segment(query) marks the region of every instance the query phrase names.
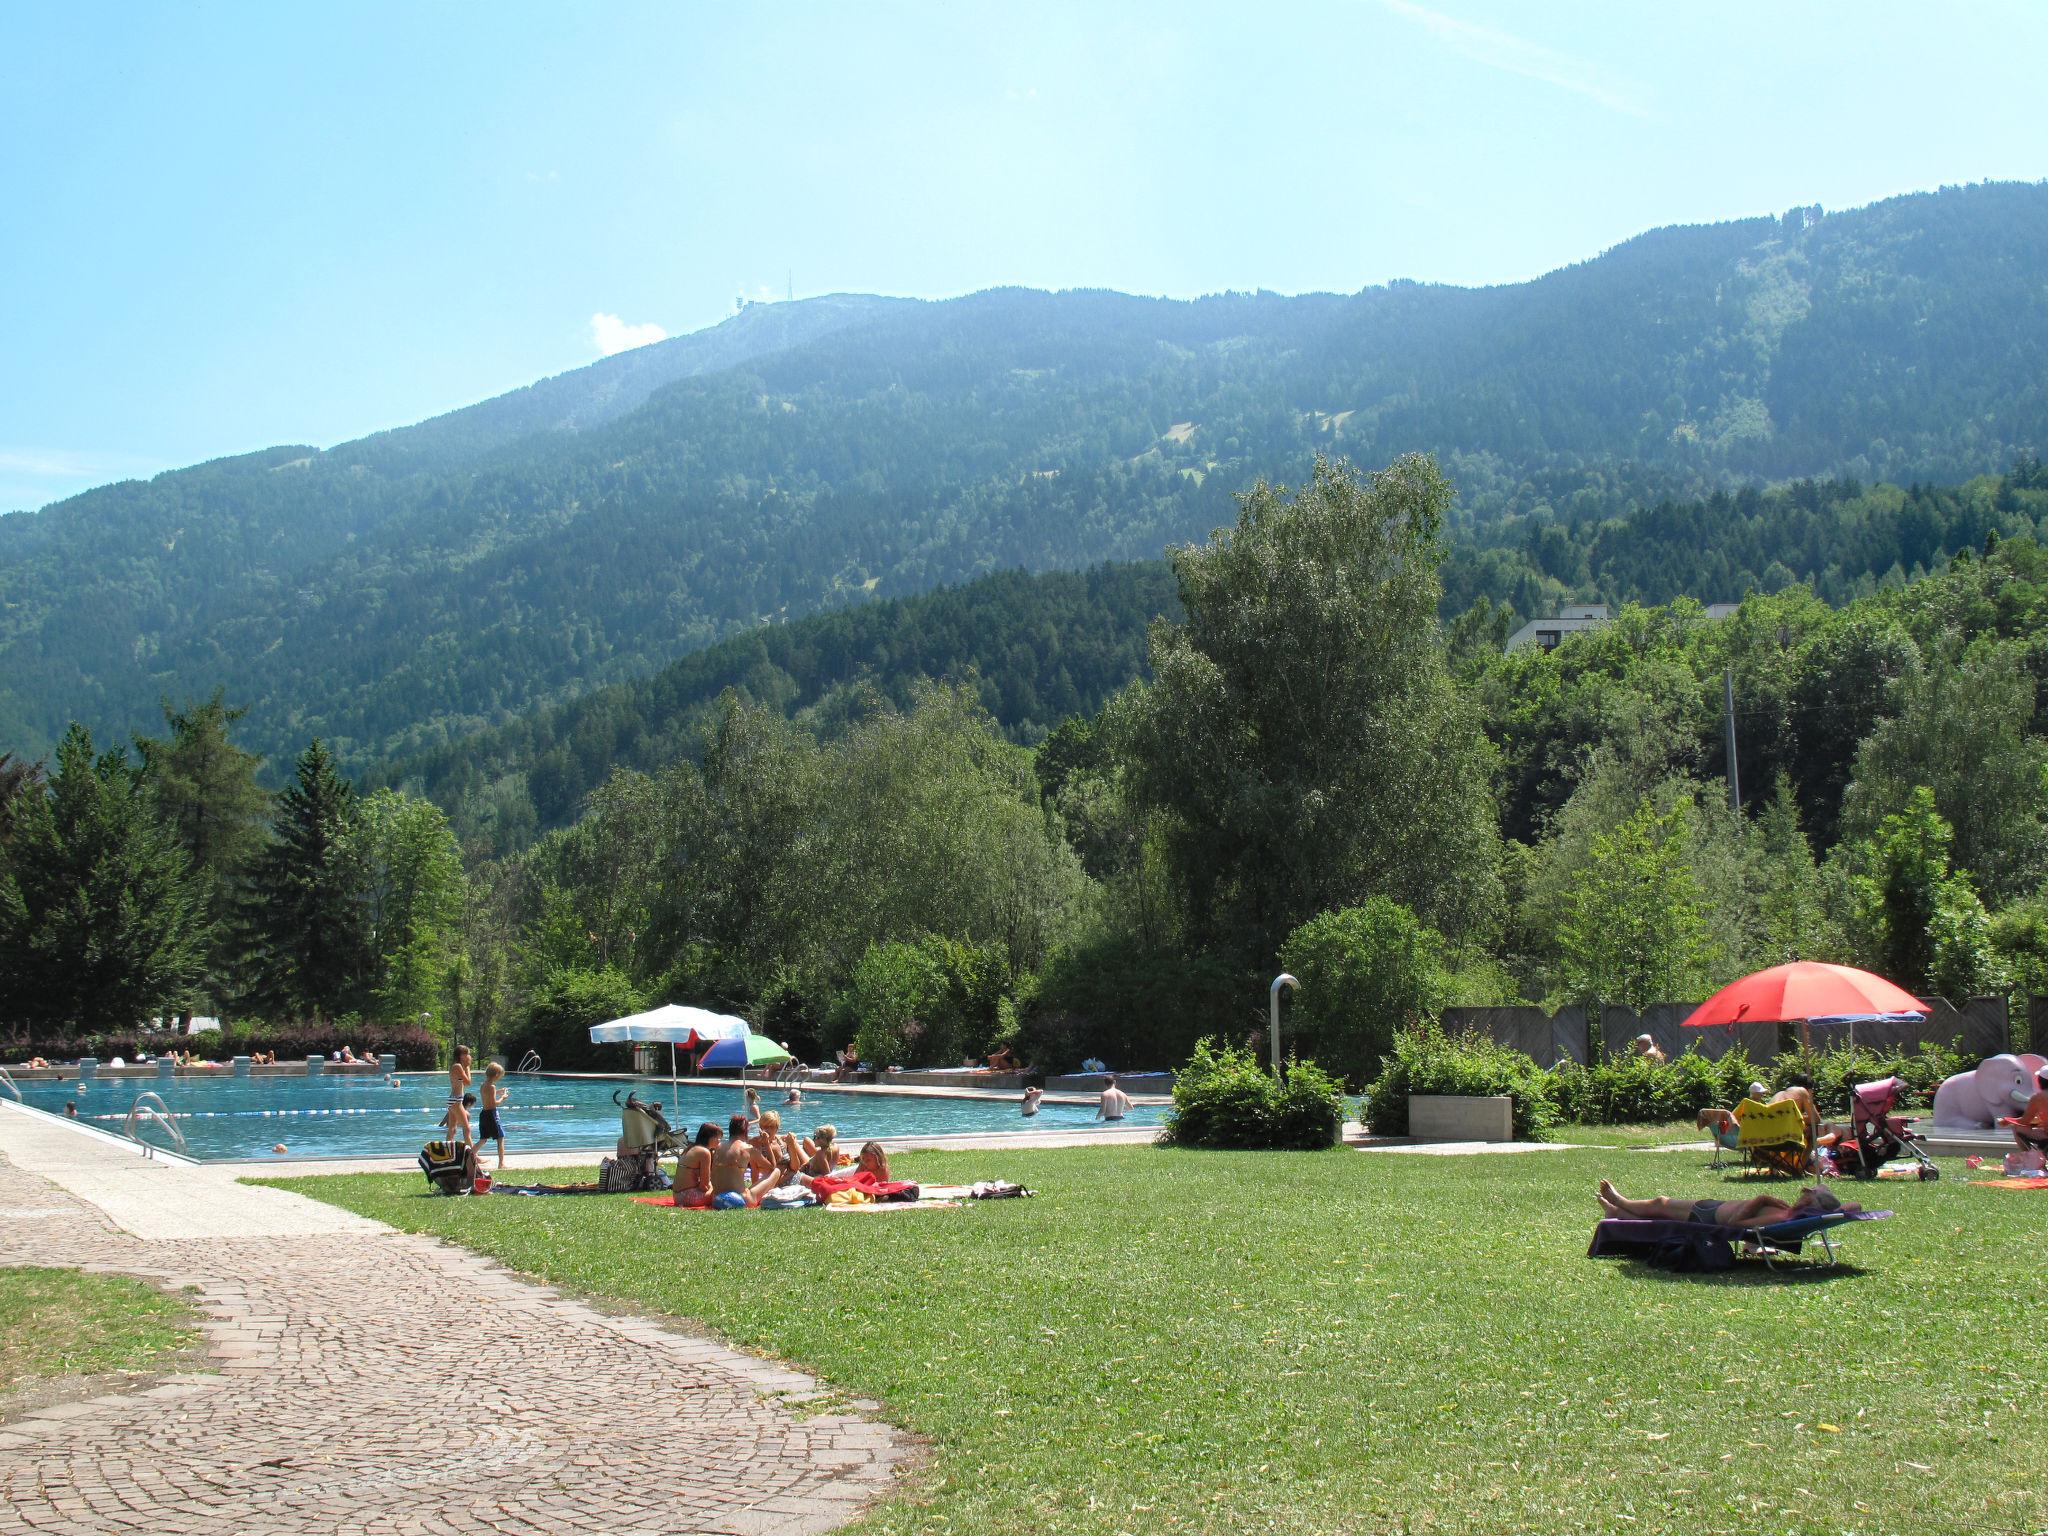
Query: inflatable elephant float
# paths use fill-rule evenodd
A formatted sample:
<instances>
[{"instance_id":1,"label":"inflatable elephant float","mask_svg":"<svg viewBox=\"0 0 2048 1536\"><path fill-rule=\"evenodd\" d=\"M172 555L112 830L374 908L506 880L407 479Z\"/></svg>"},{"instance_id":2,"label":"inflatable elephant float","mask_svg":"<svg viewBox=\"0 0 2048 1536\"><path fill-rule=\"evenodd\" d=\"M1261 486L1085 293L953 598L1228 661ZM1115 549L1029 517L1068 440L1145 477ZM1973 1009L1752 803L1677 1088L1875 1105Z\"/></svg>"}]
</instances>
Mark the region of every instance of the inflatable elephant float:
<instances>
[{"instance_id":1,"label":"inflatable elephant float","mask_svg":"<svg viewBox=\"0 0 2048 1536\"><path fill-rule=\"evenodd\" d=\"M2048 1069L2048 1058L2030 1054L2000 1054L1985 1059L1972 1071L1955 1074L1944 1081L1936 1091L1933 1104L1933 1122L1936 1128L1963 1129L1994 1129L1997 1119L2020 1114L2037 1088L2037 1074Z\"/></svg>"}]
</instances>

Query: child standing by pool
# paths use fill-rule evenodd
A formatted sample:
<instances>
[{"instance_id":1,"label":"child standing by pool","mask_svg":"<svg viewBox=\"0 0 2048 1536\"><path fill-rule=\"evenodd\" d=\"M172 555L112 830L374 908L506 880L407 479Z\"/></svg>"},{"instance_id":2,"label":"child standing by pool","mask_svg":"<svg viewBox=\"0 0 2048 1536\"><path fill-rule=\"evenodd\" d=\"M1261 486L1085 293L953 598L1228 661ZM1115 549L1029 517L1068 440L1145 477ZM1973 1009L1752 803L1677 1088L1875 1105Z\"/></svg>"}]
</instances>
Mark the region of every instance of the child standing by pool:
<instances>
[{"instance_id":1,"label":"child standing by pool","mask_svg":"<svg viewBox=\"0 0 2048 1536\"><path fill-rule=\"evenodd\" d=\"M497 1150L497 1168L504 1169L504 1135L498 1111L509 1097L501 1084L505 1069L501 1063L494 1061L487 1066L481 1094L481 1104L477 1142L495 1141Z\"/></svg>"},{"instance_id":2,"label":"child standing by pool","mask_svg":"<svg viewBox=\"0 0 2048 1536\"><path fill-rule=\"evenodd\" d=\"M451 1141L469 1142L473 1140L467 1107L464 1103L464 1095L471 1081L470 1050L468 1046L458 1046L449 1070L448 1109L445 1121Z\"/></svg>"}]
</instances>

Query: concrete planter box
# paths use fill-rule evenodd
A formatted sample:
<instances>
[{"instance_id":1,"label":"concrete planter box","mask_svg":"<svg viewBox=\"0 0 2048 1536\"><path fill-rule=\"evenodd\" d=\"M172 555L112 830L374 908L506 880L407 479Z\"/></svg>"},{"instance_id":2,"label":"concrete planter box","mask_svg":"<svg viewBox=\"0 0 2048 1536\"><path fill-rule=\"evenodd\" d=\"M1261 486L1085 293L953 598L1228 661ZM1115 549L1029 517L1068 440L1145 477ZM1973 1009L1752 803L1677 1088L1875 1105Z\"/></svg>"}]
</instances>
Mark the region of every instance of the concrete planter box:
<instances>
[{"instance_id":1,"label":"concrete planter box","mask_svg":"<svg viewBox=\"0 0 2048 1536\"><path fill-rule=\"evenodd\" d=\"M1409 1099L1409 1135L1417 1140L1446 1141L1508 1142L1513 1140L1511 1097L1479 1097L1416 1095Z\"/></svg>"}]
</instances>

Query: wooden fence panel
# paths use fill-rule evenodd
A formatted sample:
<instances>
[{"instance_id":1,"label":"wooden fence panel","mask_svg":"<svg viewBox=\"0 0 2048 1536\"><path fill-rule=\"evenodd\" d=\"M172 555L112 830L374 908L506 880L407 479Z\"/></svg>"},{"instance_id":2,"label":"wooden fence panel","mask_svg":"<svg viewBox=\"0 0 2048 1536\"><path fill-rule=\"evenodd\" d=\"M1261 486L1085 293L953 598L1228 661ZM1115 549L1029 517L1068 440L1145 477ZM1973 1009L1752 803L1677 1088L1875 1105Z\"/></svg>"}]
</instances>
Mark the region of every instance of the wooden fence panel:
<instances>
[{"instance_id":1,"label":"wooden fence panel","mask_svg":"<svg viewBox=\"0 0 2048 1536\"><path fill-rule=\"evenodd\" d=\"M1587 1049L1585 1009L1568 1006L1553 1017L1534 1005L1493 1007L1454 1007L1444 1011L1443 1024L1448 1033L1458 1033L1469 1030L1527 1054L1546 1068L1563 1059L1585 1064Z\"/></svg>"}]
</instances>

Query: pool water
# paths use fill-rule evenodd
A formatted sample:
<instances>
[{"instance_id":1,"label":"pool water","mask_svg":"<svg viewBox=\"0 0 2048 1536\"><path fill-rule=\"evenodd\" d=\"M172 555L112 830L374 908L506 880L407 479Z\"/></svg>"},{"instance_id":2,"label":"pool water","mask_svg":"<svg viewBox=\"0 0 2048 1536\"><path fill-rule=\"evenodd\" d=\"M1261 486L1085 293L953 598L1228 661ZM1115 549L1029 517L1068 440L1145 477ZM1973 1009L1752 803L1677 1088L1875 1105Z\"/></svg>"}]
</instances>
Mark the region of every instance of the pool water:
<instances>
[{"instance_id":1,"label":"pool water","mask_svg":"<svg viewBox=\"0 0 2048 1536\"><path fill-rule=\"evenodd\" d=\"M189 1155L204 1160L271 1159L280 1141L292 1158L407 1156L437 1135L446 1104L445 1076L404 1075L395 1087L376 1077L268 1077L32 1081L19 1084L25 1104L60 1116L71 1100L85 1123L120 1135L135 1096L147 1090L160 1095L185 1138ZM666 1080L517 1076L506 1079L510 1099L502 1113L508 1151L610 1148L620 1132L619 1110L611 1098L631 1090L663 1103L671 1125L691 1130L707 1119L722 1126L743 1107L742 1087L681 1085L673 1094ZM806 1134L823 1122L835 1125L839 1143L852 1147L868 1137L1070 1131L1094 1125L1094 1106L1045 1103L1035 1117L1022 1117L1015 1094L983 1099L806 1091L803 1105L791 1109L780 1102L784 1090L760 1083L761 1102L781 1113L784 1129ZM1125 1124L1158 1124L1160 1107L1135 1106ZM171 1143L161 1127L137 1122L142 1139L160 1147Z\"/></svg>"}]
</instances>

